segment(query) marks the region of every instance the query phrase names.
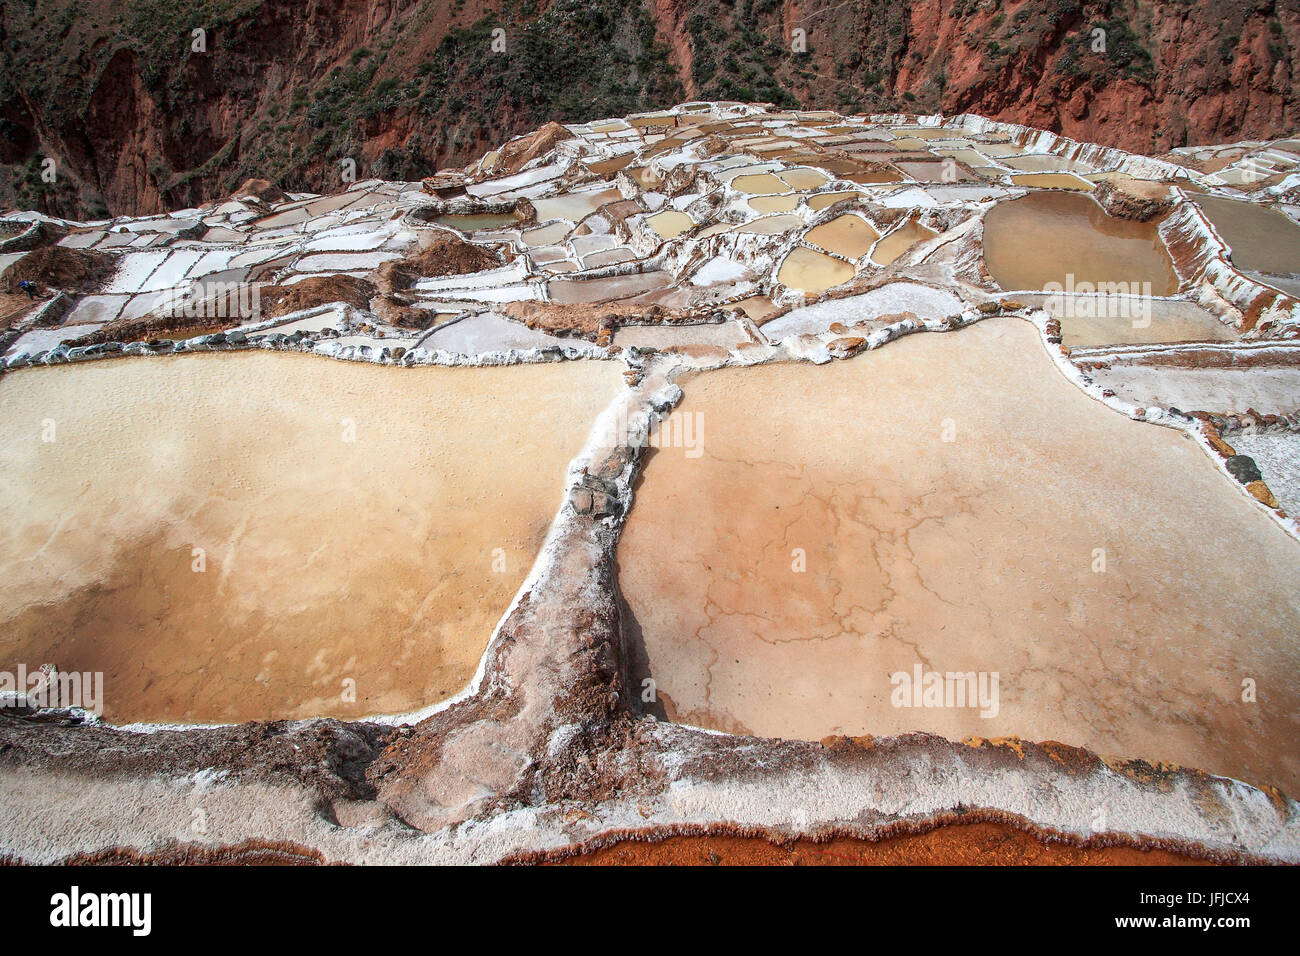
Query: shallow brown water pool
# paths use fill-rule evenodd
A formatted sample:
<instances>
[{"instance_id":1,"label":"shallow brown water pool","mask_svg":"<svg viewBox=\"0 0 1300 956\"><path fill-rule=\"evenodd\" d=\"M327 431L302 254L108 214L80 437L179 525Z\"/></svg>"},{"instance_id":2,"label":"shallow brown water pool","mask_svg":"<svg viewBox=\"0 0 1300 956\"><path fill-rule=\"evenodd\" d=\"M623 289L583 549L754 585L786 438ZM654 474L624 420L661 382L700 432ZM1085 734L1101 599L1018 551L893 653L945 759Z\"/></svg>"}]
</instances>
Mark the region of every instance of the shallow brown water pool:
<instances>
[{"instance_id":1,"label":"shallow brown water pool","mask_svg":"<svg viewBox=\"0 0 1300 956\"><path fill-rule=\"evenodd\" d=\"M105 717L112 721L218 722L327 715L350 718L416 709L458 693L471 678L495 625L521 584L561 502L566 465L582 446L589 424L621 385L614 363L584 362L504 368L382 368L293 355L239 353L105 361L15 373L0 382L0 669L55 663L62 671L104 672ZM52 422L55 441L43 442L45 422Z\"/></svg>"},{"instance_id":2,"label":"shallow brown water pool","mask_svg":"<svg viewBox=\"0 0 1300 956\"><path fill-rule=\"evenodd\" d=\"M998 203L986 215L984 227L984 257L991 276L1006 290L1042 289L1054 282L1069 290L1082 281L1094 284L1102 282L1138 284L1137 293L1150 281L1152 295L1170 295L1178 288L1170 257L1155 223L1139 223L1112 217L1087 195L1057 192L1033 192L1022 198Z\"/></svg>"},{"instance_id":3,"label":"shallow brown water pool","mask_svg":"<svg viewBox=\"0 0 1300 956\"><path fill-rule=\"evenodd\" d=\"M1300 226L1279 211L1253 203L1212 196L1201 196L1193 200L1202 210L1231 249L1232 262L1240 269L1283 274L1300 274Z\"/></svg>"}]
</instances>

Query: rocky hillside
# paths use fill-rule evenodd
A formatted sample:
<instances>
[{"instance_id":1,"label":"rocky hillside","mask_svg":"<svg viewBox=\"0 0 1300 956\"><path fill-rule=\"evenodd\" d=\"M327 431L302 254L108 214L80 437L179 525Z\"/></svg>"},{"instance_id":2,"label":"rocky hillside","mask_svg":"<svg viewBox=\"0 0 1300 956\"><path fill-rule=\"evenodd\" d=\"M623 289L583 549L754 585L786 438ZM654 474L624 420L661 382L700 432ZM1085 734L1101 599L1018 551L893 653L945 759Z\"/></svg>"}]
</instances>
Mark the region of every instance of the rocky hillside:
<instances>
[{"instance_id":1,"label":"rocky hillside","mask_svg":"<svg viewBox=\"0 0 1300 956\"><path fill-rule=\"evenodd\" d=\"M556 0L522 3L485 0L202 0L10 0L0 7L0 206L32 207L63 215L140 214L188 205L226 192L253 174L288 188L333 190L352 159L357 177L414 178L469 160L510 136L544 123L624 114L693 98L734 99L855 111L978 112L1134 150L1159 151L1184 144L1288 135L1300 127L1294 63L1300 40L1298 0L1027 0L1004 4L981 0L814 0Z\"/></svg>"}]
</instances>

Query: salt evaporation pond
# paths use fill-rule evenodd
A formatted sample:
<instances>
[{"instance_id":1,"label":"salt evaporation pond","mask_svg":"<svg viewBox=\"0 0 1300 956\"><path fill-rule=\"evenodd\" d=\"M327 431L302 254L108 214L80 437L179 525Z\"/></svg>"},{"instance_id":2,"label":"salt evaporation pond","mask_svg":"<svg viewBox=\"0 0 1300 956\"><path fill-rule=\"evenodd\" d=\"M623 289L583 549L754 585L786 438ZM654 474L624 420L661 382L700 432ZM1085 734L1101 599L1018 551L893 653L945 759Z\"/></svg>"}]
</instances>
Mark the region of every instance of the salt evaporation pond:
<instances>
[{"instance_id":1,"label":"salt evaporation pond","mask_svg":"<svg viewBox=\"0 0 1300 956\"><path fill-rule=\"evenodd\" d=\"M1300 226L1281 212L1257 204L1207 195L1197 197L1193 200L1202 210L1231 250L1232 262L1240 269L1282 274L1300 274Z\"/></svg>"},{"instance_id":2,"label":"salt evaporation pond","mask_svg":"<svg viewBox=\"0 0 1300 956\"><path fill-rule=\"evenodd\" d=\"M916 244L936 237L938 234L914 221L908 221L890 233L876 245L871 258L877 265L886 266L891 264Z\"/></svg>"},{"instance_id":3,"label":"salt evaporation pond","mask_svg":"<svg viewBox=\"0 0 1300 956\"><path fill-rule=\"evenodd\" d=\"M797 246L787 255L778 271L778 281L788 287L808 294L819 294L852 278L855 273L854 266L803 246Z\"/></svg>"},{"instance_id":4,"label":"salt evaporation pond","mask_svg":"<svg viewBox=\"0 0 1300 956\"><path fill-rule=\"evenodd\" d=\"M1300 686L1291 678L1300 664L1300 606L1293 589L1300 576L1300 546L1222 475L1198 445L1176 431L1130 420L1090 398L1056 371L1030 323L990 319L957 333L912 335L846 362L817 367L793 362L705 373L681 382L686 396L666 434L699 435L699 442L664 442L647 464L618 550L619 586L627 605L625 633L633 654L631 686L653 677L660 716L713 729L794 738L929 731L954 739L1016 735L1088 747L1102 754L1170 761L1292 791L1300 781ZM935 671L999 674L998 713L981 718L979 708L894 707L891 674ZM1240 697L1246 675L1270 691L1247 706Z\"/></svg>"},{"instance_id":5,"label":"salt evaporation pond","mask_svg":"<svg viewBox=\"0 0 1300 956\"><path fill-rule=\"evenodd\" d=\"M450 226L467 233L482 230L492 230L517 225L519 220L512 214L448 214L435 217L432 222L437 224Z\"/></svg>"},{"instance_id":6,"label":"salt evaporation pond","mask_svg":"<svg viewBox=\"0 0 1300 956\"><path fill-rule=\"evenodd\" d=\"M998 203L985 216L983 241L985 262L993 278L1006 290L1046 289L1053 282L1069 290L1081 283L1137 283L1136 294L1143 291L1142 283L1150 282L1152 295L1168 295L1177 291L1177 279L1167 250L1155 223L1141 223L1112 217L1092 199L1080 194L1056 192L1033 192L1023 197Z\"/></svg>"},{"instance_id":7,"label":"salt evaporation pond","mask_svg":"<svg viewBox=\"0 0 1300 956\"><path fill-rule=\"evenodd\" d=\"M875 229L861 217L847 214L809 230L805 237L807 242L824 250L838 254L850 259L857 259L866 254L879 236Z\"/></svg>"},{"instance_id":8,"label":"salt evaporation pond","mask_svg":"<svg viewBox=\"0 0 1300 956\"><path fill-rule=\"evenodd\" d=\"M150 359L122 359L19 372L0 380L0 513L0 654L5 668L55 663L61 671L104 672L105 717L111 721L216 722L406 712L444 699L465 688L493 630L526 575L563 496L564 475L596 415L622 384L614 363L582 362L501 368L385 368L299 356L253 352Z\"/></svg>"}]
</instances>

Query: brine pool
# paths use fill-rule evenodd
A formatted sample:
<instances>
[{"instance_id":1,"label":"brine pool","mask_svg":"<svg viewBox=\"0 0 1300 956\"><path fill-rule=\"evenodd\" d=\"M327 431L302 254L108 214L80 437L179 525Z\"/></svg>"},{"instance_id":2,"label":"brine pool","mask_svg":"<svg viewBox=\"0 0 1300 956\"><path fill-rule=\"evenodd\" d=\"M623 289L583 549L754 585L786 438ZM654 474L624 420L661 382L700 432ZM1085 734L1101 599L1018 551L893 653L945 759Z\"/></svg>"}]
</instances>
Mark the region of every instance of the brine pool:
<instances>
[{"instance_id":1,"label":"brine pool","mask_svg":"<svg viewBox=\"0 0 1300 956\"><path fill-rule=\"evenodd\" d=\"M1112 217L1089 196L1064 192L1032 192L1024 197L999 203L986 214L984 226L984 259L992 277L1006 290L1046 289L1053 282L1068 290L1086 282L1095 285L1101 282L1136 284L1135 294L1142 292L1149 281L1151 295L1169 295L1177 290L1178 283L1169 254L1154 222L1142 223Z\"/></svg>"},{"instance_id":2,"label":"brine pool","mask_svg":"<svg viewBox=\"0 0 1300 956\"><path fill-rule=\"evenodd\" d=\"M622 385L615 363L581 362L502 368L383 368L296 355L245 352L96 362L10 374L0 383L0 668L55 663L60 670L104 673L104 717L113 722L220 722L320 716L349 717L410 711L455 695L470 681L494 627L526 576L562 499L565 473L596 416Z\"/></svg>"}]
</instances>

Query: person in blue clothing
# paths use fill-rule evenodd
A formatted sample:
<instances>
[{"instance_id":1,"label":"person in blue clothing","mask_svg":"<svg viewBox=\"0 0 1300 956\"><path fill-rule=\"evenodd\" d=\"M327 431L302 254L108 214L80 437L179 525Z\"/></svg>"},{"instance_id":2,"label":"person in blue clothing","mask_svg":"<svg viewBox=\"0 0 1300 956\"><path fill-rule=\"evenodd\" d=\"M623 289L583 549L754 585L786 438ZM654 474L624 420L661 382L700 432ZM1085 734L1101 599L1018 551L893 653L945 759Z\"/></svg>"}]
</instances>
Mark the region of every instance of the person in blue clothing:
<instances>
[{"instance_id":1,"label":"person in blue clothing","mask_svg":"<svg viewBox=\"0 0 1300 956\"><path fill-rule=\"evenodd\" d=\"M30 299L36 298L36 289L35 284L28 280L22 280L19 284L20 290L26 293Z\"/></svg>"}]
</instances>

